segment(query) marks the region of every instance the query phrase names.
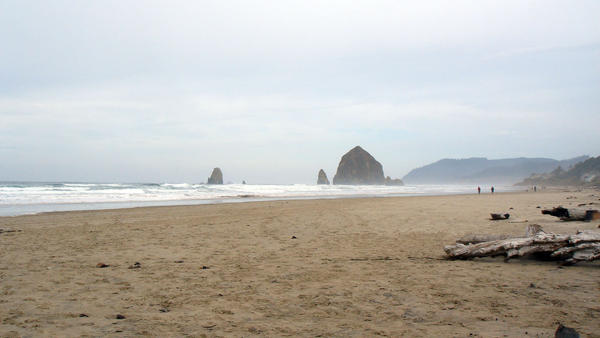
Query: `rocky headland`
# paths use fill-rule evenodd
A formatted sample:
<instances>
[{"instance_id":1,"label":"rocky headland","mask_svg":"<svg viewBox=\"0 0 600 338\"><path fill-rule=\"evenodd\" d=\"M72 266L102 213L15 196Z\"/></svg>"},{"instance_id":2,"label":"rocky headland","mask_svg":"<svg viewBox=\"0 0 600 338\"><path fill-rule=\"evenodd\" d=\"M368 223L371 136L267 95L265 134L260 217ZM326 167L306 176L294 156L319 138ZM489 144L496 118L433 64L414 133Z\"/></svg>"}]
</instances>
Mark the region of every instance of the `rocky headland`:
<instances>
[{"instance_id":1,"label":"rocky headland","mask_svg":"<svg viewBox=\"0 0 600 338\"><path fill-rule=\"evenodd\" d=\"M576 164L568 170L565 170L560 166L551 172L547 173L536 173L514 185L525 186L537 185L548 186L600 186L600 156L595 158L590 158L582 162Z\"/></svg>"},{"instance_id":2,"label":"rocky headland","mask_svg":"<svg viewBox=\"0 0 600 338\"><path fill-rule=\"evenodd\" d=\"M568 169L575 165L588 159L588 156L581 156L565 160L558 160L547 158L511 158L490 160L486 158L448 159L443 159L425 166L411 170L408 174L403 177L403 181L409 184L478 184L481 182L494 182L497 184L513 184L521 181L533 173L545 174L550 172L559 166L563 168Z\"/></svg>"}]
</instances>

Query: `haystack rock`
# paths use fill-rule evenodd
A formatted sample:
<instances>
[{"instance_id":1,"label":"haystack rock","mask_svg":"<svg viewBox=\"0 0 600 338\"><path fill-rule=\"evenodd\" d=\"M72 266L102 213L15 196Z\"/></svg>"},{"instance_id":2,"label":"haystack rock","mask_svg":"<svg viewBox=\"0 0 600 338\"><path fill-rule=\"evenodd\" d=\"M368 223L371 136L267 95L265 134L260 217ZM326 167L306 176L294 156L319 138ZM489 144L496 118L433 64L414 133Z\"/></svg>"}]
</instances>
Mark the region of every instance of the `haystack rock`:
<instances>
[{"instance_id":1,"label":"haystack rock","mask_svg":"<svg viewBox=\"0 0 600 338\"><path fill-rule=\"evenodd\" d=\"M335 175L333 179L333 184L362 185L383 185L385 182L382 165L372 156L358 145L342 157Z\"/></svg>"},{"instance_id":2,"label":"haystack rock","mask_svg":"<svg viewBox=\"0 0 600 338\"><path fill-rule=\"evenodd\" d=\"M317 184L321 184L328 185L330 184L330 181L329 181L327 176L323 169L321 169L318 174L318 177Z\"/></svg>"},{"instance_id":3,"label":"haystack rock","mask_svg":"<svg viewBox=\"0 0 600 338\"><path fill-rule=\"evenodd\" d=\"M223 176L222 172L220 168L214 168L211 175L208 179L207 184L223 184Z\"/></svg>"}]
</instances>

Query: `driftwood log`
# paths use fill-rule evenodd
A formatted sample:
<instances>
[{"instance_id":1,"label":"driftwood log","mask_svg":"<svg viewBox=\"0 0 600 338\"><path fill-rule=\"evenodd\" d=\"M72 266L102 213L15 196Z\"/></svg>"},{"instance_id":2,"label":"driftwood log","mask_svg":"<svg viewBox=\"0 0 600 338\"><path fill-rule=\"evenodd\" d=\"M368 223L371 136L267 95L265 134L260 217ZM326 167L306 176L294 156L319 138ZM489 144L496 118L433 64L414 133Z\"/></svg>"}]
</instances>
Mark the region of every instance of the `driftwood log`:
<instances>
[{"instance_id":1,"label":"driftwood log","mask_svg":"<svg viewBox=\"0 0 600 338\"><path fill-rule=\"evenodd\" d=\"M465 244L475 244L485 242L500 240L507 239L511 237L510 235L500 234L470 234L464 236L458 240L457 239L456 243Z\"/></svg>"},{"instance_id":2,"label":"driftwood log","mask_svg":"<svg viewBox=\"0 0 600 338\"><path fill-rule=\"evenodd\" d=\"M501 214L503 213L491 213L490 216L491 216L491 220L504 220L509 218L510 216L511 215L507 213Z\"/></svg>"},{"instance_id":3,"label":"driftwood log","mask_svg":"<svg viewBox=\"0 0 600 338\"><path fill-rule=\"evenodd\" d=\"M505 256L507 260L514 257L536 254L545 258L563 261L567 264L574 264L580 261L592 261L600 258L600 232L592 231L583 231L573 235L546 233L538 224L528 225L525 237L493 239L489 241L478 242L477 239L484 239L484 237L478 238L474 237L471 241L465 241L465 237L461 238L456 245L445 246L444 250L450 259L466 259L489 256ZM466 242L472 244L462 244Z\"/></svg>"},{"instance_id":4,"label":"driftwood log","mask_svg":"<svg viewBox=\"0 0 600 338\"><path fill-rule=\"evenodd\" d=\"M551 209L541 210L542 214L546 214L554 216L559 218L564 221L590 221L600 219L600 213L598 210L588 209L583 209L565 208L561 206Z\"/></svg>"}]
</instances>

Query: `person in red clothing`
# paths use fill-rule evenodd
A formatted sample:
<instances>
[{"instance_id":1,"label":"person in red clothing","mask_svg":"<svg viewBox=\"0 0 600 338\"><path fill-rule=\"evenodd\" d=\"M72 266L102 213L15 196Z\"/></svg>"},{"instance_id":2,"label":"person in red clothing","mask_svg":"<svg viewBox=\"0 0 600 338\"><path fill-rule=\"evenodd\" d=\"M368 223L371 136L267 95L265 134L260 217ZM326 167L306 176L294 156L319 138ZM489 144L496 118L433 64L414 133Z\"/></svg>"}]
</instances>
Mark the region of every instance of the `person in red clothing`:
<instances>
[{"instance_id":1,"label":"person in red clothing","mask_svg":"<svg viewBox=\"0 0 600 338\"><path fill-rule=\"evenodd\" d=\"M479 195L481 193L481 189L479 185L477 188L478 192Z\"/></svg>"}]
</instances>

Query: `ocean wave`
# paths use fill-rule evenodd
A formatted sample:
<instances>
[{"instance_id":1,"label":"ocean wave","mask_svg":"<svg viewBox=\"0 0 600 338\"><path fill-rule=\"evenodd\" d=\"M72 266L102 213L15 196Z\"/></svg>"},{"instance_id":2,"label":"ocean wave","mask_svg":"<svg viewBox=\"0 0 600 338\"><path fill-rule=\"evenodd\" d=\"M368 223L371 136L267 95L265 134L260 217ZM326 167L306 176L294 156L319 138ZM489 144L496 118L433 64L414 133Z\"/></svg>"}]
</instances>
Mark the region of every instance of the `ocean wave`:
<instances>
[{"instance_id":1,"label":"ocean wave","mask_svg":"<svg viewBox=\"0 0 600 338\"><path fill-rule=\"evenodd\" d=\"M158 184L150 183L130 184L108 183L53 183L1 182L0 187L0 205L10 209L10 205L90 204L101 203L156 202L196 201L200 200L209 201L222 201L228 199L256 200L262 199L301 198L328 198L362 196L442 195L447 194L474 193L473 186L455 185L386 186L313 185L301 184L279 185L262 185L240 184L213 185L180 183L166 183ZM497 191L507 191L515 188L505 187L498 187Z\"/></svg>"}]
</instances>

